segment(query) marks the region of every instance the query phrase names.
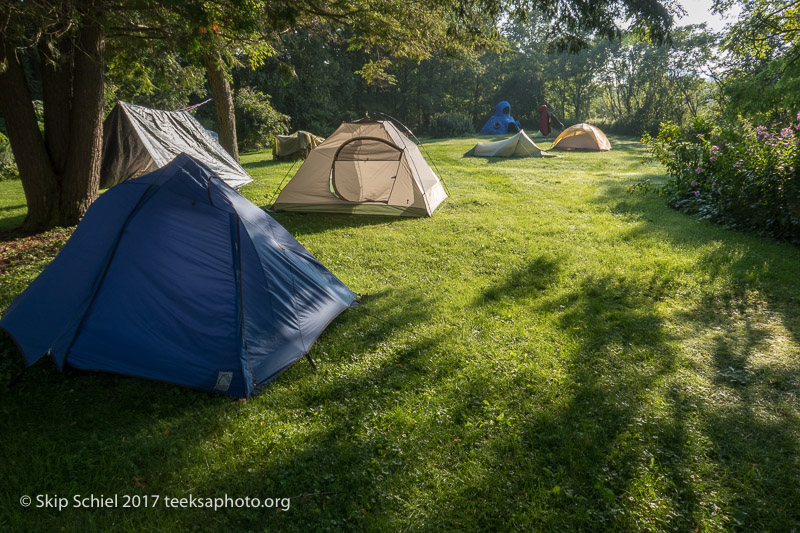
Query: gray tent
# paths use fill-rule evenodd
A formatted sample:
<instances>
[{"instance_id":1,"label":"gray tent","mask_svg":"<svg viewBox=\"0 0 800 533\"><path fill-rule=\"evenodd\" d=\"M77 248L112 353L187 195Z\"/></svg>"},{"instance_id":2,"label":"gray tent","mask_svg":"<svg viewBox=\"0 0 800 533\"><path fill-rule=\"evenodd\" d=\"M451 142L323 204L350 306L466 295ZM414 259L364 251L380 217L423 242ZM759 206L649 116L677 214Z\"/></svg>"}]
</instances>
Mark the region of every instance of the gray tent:
<instances>
[{"instance_id":1,"label":"gray tent","mask_svg":"<svg viewBox=\"0 0 800 533\"><path fill-rule=\"evenodd\" d=\"M235 159L186 111L170 111L156 110L120 101L104 121L100 188L107 188L126 180L151 172L170 163L179 153L185 153L202 162L231 187L238 188L253 180Z\"/></svg>"}]
</instances>

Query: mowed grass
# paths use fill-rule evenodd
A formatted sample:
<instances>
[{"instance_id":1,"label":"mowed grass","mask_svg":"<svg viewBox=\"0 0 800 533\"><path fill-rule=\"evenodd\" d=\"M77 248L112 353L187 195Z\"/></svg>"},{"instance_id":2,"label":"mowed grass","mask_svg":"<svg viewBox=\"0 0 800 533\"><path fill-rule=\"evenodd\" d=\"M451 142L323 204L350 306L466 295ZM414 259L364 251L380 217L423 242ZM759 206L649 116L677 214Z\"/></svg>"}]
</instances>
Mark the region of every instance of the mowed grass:
<instances>
[{"instance_id":1,"label":"mowed grass","mask_svg":"<svg viewBox=\"0 0 800 533\"><path fill-rule=\"evenodd\" d=\"M478 139L435 140L427 146L449 187L451 198L432 219L401 219L314 214L278 214L274 216L330 270L363 298L363 305L338 317L311 349L318 373L303 359L247 402L138 379L70 370L59 374L50 360L39 362L13 387L0 391L0 507L0 528L12 530L188 530L315 531L319 530L752 531L793 531L800 525L800 248L726 230L670 210L657 194L626 193L626 187L649 178L656 186L665 180L658 165L643 162L643 147L633 139L611 137L615 149L607 153L566 153L558 158L513 160L461 157ZM21 495L101 495L291 498L291 509L175 509L171 508L95 509L20 507ZM59 233L40 246L11 253L0 279L0 307L6 307L43 267L65 237ZM257 180L241 192L263 207L292 164L272 162L268 153L244 154L242 163ZM5 384L23 367L19 356L8 339L2 341L1 376ZM14 212L17 200L4 194L2 200Z\"/></svg>"}]
</instances>

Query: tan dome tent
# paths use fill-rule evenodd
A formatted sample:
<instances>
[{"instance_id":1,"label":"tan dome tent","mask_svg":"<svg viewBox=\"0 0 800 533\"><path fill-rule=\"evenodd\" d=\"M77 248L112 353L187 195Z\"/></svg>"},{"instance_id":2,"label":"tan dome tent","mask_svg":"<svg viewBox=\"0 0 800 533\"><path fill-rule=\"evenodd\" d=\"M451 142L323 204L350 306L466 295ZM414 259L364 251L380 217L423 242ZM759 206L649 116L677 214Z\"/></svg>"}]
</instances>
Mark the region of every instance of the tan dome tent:
<instances>
[{"instance_id":1,"label":"tan dome tent","mask_svg":"<svg viewBox=\"0 0 800 533\"><path fill-rule=\"evenodd\" d=\"M469 151L464 156L490 157L542 157L545 155L540 147L532 140L527 135L524 131L520 132L504 140L492 142L479 142Z\"/></svg>"},{"instance_id":2,"label":"tan dome tent","mask_svg":"<svg viewBox=\"0 0 800 533\"><path fill-rule=\"evenodd\" d=\"M588 151L606 151L611 149L610 142L602 131L598 128L590 124L582 123L567 127L555 140L550 150L560 149L565 150Z\"/></svg>"},{"instance_id":3,"label":"tan dome tent","mask_svg":"<svg viewBox=\"0 0 800 533\"><path fill-rule=\"evenodd\" d=\"M276 160L289 160L307 157L311 150L324 141L324 138L315 135L309 132L299 130L289 135L276 135L273 145L273 158Z\"/></svg>"},{"instance_id":4,"label":"tan dome tent","mask_svg":"<svg viewBox=\"0 0 800 533\"><path fill-rule=\"evenodd\" d=\"M304 163L278 196L272 208L279 211L322 212L406 216L431 216L447 195L440 181L423 157L416 145L402 134L391 122L363 119L355 122L345 122L321 144L311 151Z\"/></svg>"}]
</instances>

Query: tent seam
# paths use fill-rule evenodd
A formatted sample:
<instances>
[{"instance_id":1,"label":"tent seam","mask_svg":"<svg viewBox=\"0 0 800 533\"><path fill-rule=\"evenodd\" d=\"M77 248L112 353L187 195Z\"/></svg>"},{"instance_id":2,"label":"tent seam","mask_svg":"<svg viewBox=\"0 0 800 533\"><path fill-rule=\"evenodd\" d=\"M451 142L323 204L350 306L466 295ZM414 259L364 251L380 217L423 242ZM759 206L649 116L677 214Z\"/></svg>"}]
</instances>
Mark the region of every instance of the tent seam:
<instances>
[{"instance_id":1,"label":"tent seam","mask_svg":"<svg viewBox=\"0 0 800 533\"><path fill-rule=\"evenodd\" d=\"M87 305L83 311L74 332L71 340L64 352L64 359L62 364L58 365L61 369L67 362L68 355L75 343L85 322L86 317L93 306L100 290L104 283L120 244L124 233L132 219L138 214L141 209L153 196L152 192L159 188L164 184L151 183L142 195L122 225L115 241L114 246L104 268L103 272L94 289ZM54 347L63 333L62 331L52 342L48 352L52 353L53 345ZM174 175L164 181L170 181Z\"/></svg>"},{"instance_id":2,"label":"tent seam","mask_svg":"<svg viewBox=\"0 0 800 533\"><path fill-rule=\"evenodd\" d=\"M257 386L256 376L250 356L246 333L244 308L243 299L243 281L242 264L241 241L241 232L240 228L242 225L239 215L234 211L234 215L236 222L236 226L238 265L238 288L239 312L241 323L241 333L243 344L244 353L254 386Z\"/></svg>"}]
</instances>

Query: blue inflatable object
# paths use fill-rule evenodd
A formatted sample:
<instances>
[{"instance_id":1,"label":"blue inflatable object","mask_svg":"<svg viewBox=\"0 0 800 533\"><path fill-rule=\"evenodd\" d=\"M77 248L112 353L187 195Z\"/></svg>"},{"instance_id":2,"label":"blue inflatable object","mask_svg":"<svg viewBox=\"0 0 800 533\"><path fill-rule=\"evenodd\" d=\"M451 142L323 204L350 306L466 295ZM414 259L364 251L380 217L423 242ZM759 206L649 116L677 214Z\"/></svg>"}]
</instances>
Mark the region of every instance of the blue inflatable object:
<instances>
[{"instance_id":1,"label":"blue inflatable object","mask_svg":"<svg viewBox=\"0 0 800 533\"><path fill-rule=\"evenodd\" d=\"M499 134L516 133L520 131L520 125L519 121L515 121L510 114L510 104L505 101L501 101L497 105L494 113L484 125L480 132L482 134Z\"/></svg>"},{"instance_id":2,"label":"blue inflatable object","mask_svg":"<svg viewBox=\"0 0 800 533\"><path fill-rule=\"evenodd\" d=\"M238 397L248 397L304 355L325 328L340 312L356 304L356 295L323 266L276 221L213 174L205 165L182 153L169 164L149 174L112 187L93 204L61 252L5 311L0 326L16 340L29 366L46 354L51 354L60 370L66 365L81 369L111 372L163 381Z\"/></svg>"}]
</instances>

